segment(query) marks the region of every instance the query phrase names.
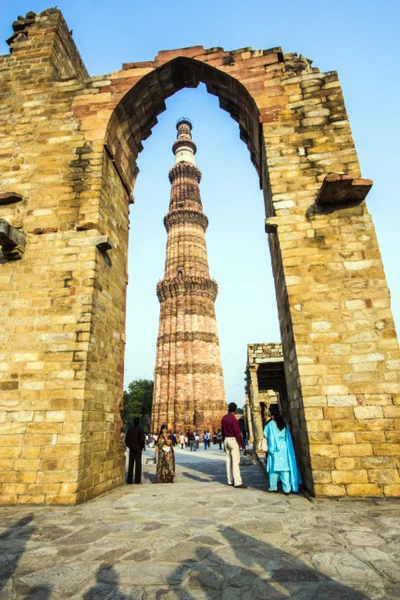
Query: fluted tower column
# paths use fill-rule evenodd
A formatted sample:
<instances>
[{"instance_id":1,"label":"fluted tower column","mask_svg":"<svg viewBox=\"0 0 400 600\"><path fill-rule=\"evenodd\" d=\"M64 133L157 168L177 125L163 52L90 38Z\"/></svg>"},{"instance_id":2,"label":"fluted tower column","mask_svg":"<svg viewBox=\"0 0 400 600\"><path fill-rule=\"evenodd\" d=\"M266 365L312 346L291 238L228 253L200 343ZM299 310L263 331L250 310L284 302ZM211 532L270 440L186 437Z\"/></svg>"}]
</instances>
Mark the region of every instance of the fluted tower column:
<instances>
[{"instance_id":1,"label":"fluted tower column","mask_svg":"<svg viewBox=\"0 0 400 600\"><path fill-rule=\"evenodd\" d=\"M152 426L154 433L165 422L172 431L181 432L196 429L201 432L205 430L213 431L219 429L221 419L226 411L226 404L214 305L218 289L217 283L210 277L205 236L208 220L202 209L199 186L201 174L195 163L196 146L191 137L192 124L187 118L181 118L177 124L177 138L173 145L175 158L174 165L170 171L171 193L169 211L163 220L168 234L164 279L157 284L157 295L160 302L160 315L154 383Z\"/></svg>"}]
</instances>

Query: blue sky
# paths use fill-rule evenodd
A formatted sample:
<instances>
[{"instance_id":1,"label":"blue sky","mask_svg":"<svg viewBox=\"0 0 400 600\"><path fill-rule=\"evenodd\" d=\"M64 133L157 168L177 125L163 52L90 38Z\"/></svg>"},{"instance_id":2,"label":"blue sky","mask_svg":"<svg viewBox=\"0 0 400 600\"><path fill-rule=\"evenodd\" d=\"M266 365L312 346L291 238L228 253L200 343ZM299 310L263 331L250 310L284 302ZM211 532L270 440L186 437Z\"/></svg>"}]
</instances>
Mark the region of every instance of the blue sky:
<instances>
[{"instance_id":1,"label":"blue sky","mask_svg":"<svg viewBox=\"0 0 400 600\"><path fill-rule=\"evenodd\" d=\"M374 186L368 197L368 206L375 224L392 297L392 307L398 330L400 325L400 284L397 270L400 254L397 245L400 216L400 205L396 183L400 166L398 105L400 94L399 49L400 2L396 0L339 0L335 2L288 0L284 3L255 0L251 2L204 0L200 3L181 0L139 2L94 0L58 0L58 7L62 10L90 75L104 74L119 69L123 62L152 60L159 50L200 44L206 47L221 46L228 50L248 46L258 49L281 46L285 52L298 52L309 58L323 71L338 70L363 175L374 180ZM137 377L152 378L159 312L155 289L157 281L163 277L166 235L161 219L168 209L170 186L167 175L173 161L171 146L175 137L175 121L182 115L190 117L194 124L193 137L198 146L197 163L203 173L201 189L204 210L210 221L207 237L211 275L217 279L220 291L216 306L227 399L242 405L244 400L243 382L247 343L280 340L267 239L263 227L263 206L256 173L244 144L240 142L237 125L218 105L218 101L200 86L195 90L184 90L172 97L139 158L140 173L134 193L136 199L131 211L127 331L126 383ZM31 10L38 12L49 7L49 3L37 0L0 0L0 41L12 34L11 21ZM0 54L8 54L8 46L3 41Z\"/></svg>"}]
</instances>

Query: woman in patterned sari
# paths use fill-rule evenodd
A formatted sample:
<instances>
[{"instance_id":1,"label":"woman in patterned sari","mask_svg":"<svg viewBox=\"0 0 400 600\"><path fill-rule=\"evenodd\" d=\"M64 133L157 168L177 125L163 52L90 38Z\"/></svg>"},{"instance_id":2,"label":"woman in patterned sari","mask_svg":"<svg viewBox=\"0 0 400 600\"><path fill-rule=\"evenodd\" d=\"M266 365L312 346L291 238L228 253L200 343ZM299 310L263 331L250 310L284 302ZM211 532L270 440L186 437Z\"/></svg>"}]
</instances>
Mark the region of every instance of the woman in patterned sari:
<instances>
[{"instance_id":1,"label":"woman in patterned sari","mask_svg":"<svg viewBox=\"0 0 400 600\"><path fill-rule=\"evenodd\" d=\"M168 434L167 425L164 423L161 427L160 432L155 447L155 453L154 457L156 458L158 453L155 483L172 483L175 476L175 460L172 442Z\"/></svg>"}]
</instances>

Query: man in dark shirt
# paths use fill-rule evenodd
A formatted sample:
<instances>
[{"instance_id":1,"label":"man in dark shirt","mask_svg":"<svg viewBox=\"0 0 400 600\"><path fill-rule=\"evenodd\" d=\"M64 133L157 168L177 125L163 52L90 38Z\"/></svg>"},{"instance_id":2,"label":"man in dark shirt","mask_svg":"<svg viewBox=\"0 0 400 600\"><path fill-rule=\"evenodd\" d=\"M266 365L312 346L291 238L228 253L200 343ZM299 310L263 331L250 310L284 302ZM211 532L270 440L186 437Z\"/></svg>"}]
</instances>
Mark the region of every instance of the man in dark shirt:
<instances>
[{"instance_id":1,"label":"man in dark shirt","mask_svg":"<svg viewBox=\"0 0 400 600\"><path fill-rule=\"evenodd\" d=\"M135 463L135 477L134 481L136 485L141 483L142 457L142 450L144 450L144 444L145 438L143 429L140 424L140 420L137 416L134 420L134 424L128 431L126 435L125 442L126 445L129 449L129 461L127 481L128 485L133 483L133 469Z\"/></svg>"},{"instance_id":2,"label":"man in dark shirt","mask_svg":"<svg viewBox=\"0 0 400 600\"><path fill-rule=\"evenodd\" d=\"M237 488L247 488L247 486L242 483L240 472L240 447L244 449L244 454L246 454L246 449L243 440L238 421L235 416L237 405L233 402L228 405L228 414L223 417L221 425L222 433L226 455L227 480L228 484Z\"/></svg>"}]
</instances>

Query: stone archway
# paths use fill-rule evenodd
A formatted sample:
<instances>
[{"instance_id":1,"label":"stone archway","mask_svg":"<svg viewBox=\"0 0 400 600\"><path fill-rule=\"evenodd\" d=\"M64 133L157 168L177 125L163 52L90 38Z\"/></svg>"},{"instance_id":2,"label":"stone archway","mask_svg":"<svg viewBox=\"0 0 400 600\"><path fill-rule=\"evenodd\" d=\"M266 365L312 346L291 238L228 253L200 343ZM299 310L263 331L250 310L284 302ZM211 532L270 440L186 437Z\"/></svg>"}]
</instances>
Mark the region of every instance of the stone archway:
<instances>
[{"instance_id":1,"label":"stone archway","mask_svg":"<svg viewBox=\"0 0 400 600\"><path fill-rule=\"evenodd\" d=\"M237 121L258 172L265 199L266 220L277 296L291 420L304 480L308 492L323 496L396 496L400 490L398 469L400 408L399 351L390 308L390 301L375 233L364 200L372 182L361 178L337 73L321 73L305 58L283 53L280 48L264 51L192 48L161 52L153 62L127 64L112 74L89 78L59 10L51 9L19 21L9 41L12 53L2 58L8 112L2 125L8 140L0 215L11 227L3 229L1 271L5 350L3 354L1 387L4 418L0 428L2 435L2 503L76 503L90 498L124 481L119 411L122 388L129 204L136 174L135 159L167 97L183 87L203 82Z\"/></svg>"}]
</instances>

